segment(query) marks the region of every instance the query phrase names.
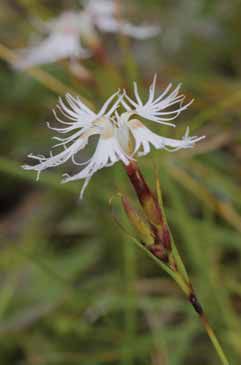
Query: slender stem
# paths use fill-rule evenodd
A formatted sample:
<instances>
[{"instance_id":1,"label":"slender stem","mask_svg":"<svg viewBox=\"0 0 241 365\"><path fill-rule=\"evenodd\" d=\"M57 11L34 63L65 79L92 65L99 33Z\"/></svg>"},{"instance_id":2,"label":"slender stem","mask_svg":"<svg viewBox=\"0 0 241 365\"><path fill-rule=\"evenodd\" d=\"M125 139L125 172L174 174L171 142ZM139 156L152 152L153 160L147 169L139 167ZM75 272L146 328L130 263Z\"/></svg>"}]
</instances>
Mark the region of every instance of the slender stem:
<instances>
[{"instance_id":1,"label":"slender stem","mask_svg":"<svg viewBox=\"0 0 241 365\"><path fill-rule=\"evenodd\" d=\"M158 233L162 240L157 240L154 246L163 246L169 253L166 261L163 256L158 255L159 250L152 250L150 246L146 247L144 242L142 243L134 238L135 243L148 253L175 281L185 294L199 317L221 361L223 365L230 365L219 342L205 314L201 305L198 300L194 291L184 264L178 251L168 226L162 200L159 182L156 187L157 192L157 196L154 195L148 186L136 163L132 162L127 166L125 168L131 183L134 188L140 203L143 209L147 219L153 232L154 238Z\"/></svg>"},{"instance_id":2,"label":"slender stem","mask_svg":"<svg viewBox=\"0 0 241 365\"><path fill-rule=\"evenodd\" d=\"M205 330L209 337L215 349L217 354L221 361L223 365L230 365L230 364L223 350L221 345L216 336L204 312L202 307L195 294L191 285L192 284L187 284L188 283L184 280L180 274L178 280L175 280L184 293L187 295L189 301L192 305L195 311L198 315L205 329ZM189 290L187 290L187 285L189 285Z\"/></svg>"},{"instance_id":3,"label":"slender stem","mask_svg":"<svg viewBox=\"0 0 241 365\"><path fill-rule=\"evenodd\" d=\"M219 342L208 320L204 313L200 318L207 333L218 355L223 365L228 365L230 364Z\"/></svg>"},{"instance_id":4,"label":"slender stem","mask_svg":"<svg viewBox=\"0 0 241 365\"><path fill-rule=\"evenodd\" d=\"M193 294L193 290L180 273L176 272L172 270L164 263L158 258L151 253L148 248L141 243L134 237L129 235L130 239L150 257L166 272L171 276L185 294L191 303L199 317L219 357L223 365L230 365L230 364L211 326L207 319L206 315L205 315L201 306L197 299L195 294Z\"/></svg>"},{"instance_id":5,"label":"slender stem","mask_svg":"<svg viewBox=\"0 0 241 365\"><path fill-rule=\"evenodd\" d=\"M172 277L179 286L193 306L195 311L198 315L215 349L217 354L221 361L222 365L230 365L230 364L210 324L200 304L197 299L195 294L193 294L193 290L180 273L172 271L167 265L163 263L156 257L144 246L137 240L133 237L129 237L135 242L135 244L139 247L147 254L165 271Z\"/></svg>"},{"instance_id":6,"label":"slender stem","mask_svg":"<svg viewBox=\"0 0 241 365\"><path fill-rule=\"evenodd\" d=\"M136 294L134 285L136 278L136 255L135 247L125 242L124 247L124 269L125 273L124 273L126 281L126 288L125 293L128 299L128 304L125 310L125 337L124 344L126 345L135 342L136 322L136 307L135 309ZM127 365L132 365L134 362L133 353L123 351L123 362Z\"/></svg>"}]
</instances>

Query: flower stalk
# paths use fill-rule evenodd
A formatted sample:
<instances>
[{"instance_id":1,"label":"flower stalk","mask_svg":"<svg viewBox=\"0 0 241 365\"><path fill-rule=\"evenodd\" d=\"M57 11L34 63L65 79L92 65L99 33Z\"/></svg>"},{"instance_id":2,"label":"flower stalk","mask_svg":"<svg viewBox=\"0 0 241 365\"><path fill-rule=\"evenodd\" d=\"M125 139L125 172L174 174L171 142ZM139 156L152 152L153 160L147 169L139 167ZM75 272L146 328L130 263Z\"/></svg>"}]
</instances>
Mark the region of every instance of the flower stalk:
<instances>
[{"instance_id":1,"label":"flower stalk","mask_svg":"<svg viewBox=\"0 0 241 365\"><path fill-rule=\"evenodd\" d=\"M56 119L60 124L57 128L47 124L50 129L58 133L53 139L58 142L52 147L49 156L29 154L30 158L36 162L32 165L23 165L24 170L33 170L37 172L37 180L43 170L61 165L71 160L74 165L79 166L79 170L75 175L64 174L63 183L78 180L84 180L80 195L82 199L85 190L93 175L103 168L113 166L118 160L122 162L143 210L143 217L139 216L126 197L122 197L122 203L131 223L137 232L140 240L132 238L135 242L141 248L159 264L176 282L185 294L200 318L221 360L223 365L229 365L228 361L211 327L195 294L188 275L177 249L167 222L163 205L159 183L157 182L155 194L151 191L138 167L135 158L149 154L152 148L174 152L181 149L191 148L205 137L189 136L189 126L181 139L166 138L155 133L146 127L142 119L146 119L157 124L175 127L174 121L193 101L185 102L185 95L179 94L180 85L173 89L171 83L156 96L157 76L155 75L149 89L148 98L144 101L140 96L136 82L134 84L134 98L130 97L125 90L118 90L106 100L102 107L97 112L84 103L80 98L67 93L64 100L60 98L55 110L53 111ZM97 137L96 147L91 157L83 161L78 161L78 155L89 143L89 139L93 136Z\"/></svg>"},{"instance_id":2,"label":"flower stalk","mask_svg":"<svg viewBox=\"0 0 241 365\"><path fill-rule=\"evenodd\" d=\"M223 365L229 365L229 362L214 332L196 295L185 267L168 226L162 201L159 180L157 183L157 191L155 195L148 186L136 162L132 161L127 165L124 165L125 169L143 210L146 221L139 217L137 212L133 213L133 209L127 197L122 197L123 206L131 223L138 232L141 237L141 245L155 260L160 262L162 268L173 278L184 293L200 319L213 345L220 360ZM143 226L146 229L143 231Z\"/></svg>"}]
</instances>

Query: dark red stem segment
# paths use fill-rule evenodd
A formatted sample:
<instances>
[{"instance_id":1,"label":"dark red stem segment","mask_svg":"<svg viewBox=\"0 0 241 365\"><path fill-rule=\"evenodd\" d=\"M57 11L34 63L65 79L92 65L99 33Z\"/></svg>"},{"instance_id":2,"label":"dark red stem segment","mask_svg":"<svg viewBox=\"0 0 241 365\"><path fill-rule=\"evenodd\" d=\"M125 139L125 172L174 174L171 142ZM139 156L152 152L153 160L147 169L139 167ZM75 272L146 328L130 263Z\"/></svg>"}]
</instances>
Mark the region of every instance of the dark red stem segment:
<instances>
[{"instance_id":1,"label":"dark red stem segment","mask_svg":"<svg viewBox=\"0 0 241 365\"><path fill-rule=\"evenodd\" d=\"M137 163L132 161L125 167L127 174L136 193L138 197L140 203L145 213L147 219L149 223L155 238L155 244L150 249L154 255L160 258L164 261L168 261L168 257L171 250L171 237L168 226L165 221L164 214L158 202L158 200L154 193L151 191L138 167Z\"/></svg>"},{"instance_id":2,"label":"dark red stem segment","mask_svg":"<svg viewBox=\"0 0 241 365\"><path fill-rule=\"evenodd\" d=\"M144 178L137 165L136 162L131 162L129 165L125 166L128 176L134 188L140 202L145 212L147 217L151 223L159 225L163 225L163 216L157 200L153 193L151 191L146 183Z\"/></svg>"}]
</instances>

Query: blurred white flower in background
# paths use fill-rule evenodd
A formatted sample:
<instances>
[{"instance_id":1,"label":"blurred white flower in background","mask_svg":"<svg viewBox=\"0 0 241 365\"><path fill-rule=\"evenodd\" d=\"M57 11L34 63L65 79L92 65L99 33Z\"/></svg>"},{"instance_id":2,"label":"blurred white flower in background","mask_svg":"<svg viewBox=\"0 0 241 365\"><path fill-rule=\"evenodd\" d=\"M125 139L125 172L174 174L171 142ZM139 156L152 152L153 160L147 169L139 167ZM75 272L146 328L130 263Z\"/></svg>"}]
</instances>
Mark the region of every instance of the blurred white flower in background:
<instances>
[{"instance_id":1,"label":"blurred white flower in background","mask_svg":"<svg viewBox=\"0 0 241 365\"><path fill-rule=\"evenodd\" d=\"M80 39L80 34L85 31L87 31L86 24L84 24L82 17L80 13L67 11L61 14L58 18L45 23L40 23L43 33L49 33L46 38L41 41L37 44L18 51L18 60L15 65L16 68L23 69L37 65L46 64L69 58L72 60L77 59L84 59L90 56L90 52L82 46Z\"/></svg>"},{"instance_id":2,"label":"blurred white flower in background","mask_svg":"<svg viewBox=\"0 0 241 365\"><path fill-rule=\"evenodd\" d=\"M87 185L93 174L104 167L111 166L118 161L122 161L127 166L135 157L135 155L140 156L148 154L153 146L157 149L166 149L169 151L174 151L185 148L189 148L205 137L189 137L189 127L181 140L162 137L148 129L139 119L138 117L150 120L160 124L175 126L167 121L175 119L180 113L190 105L190 102L184 105L184 95L178 95L180 85L171 92L171 84L159 95L155 98L156 77L155 76L153 82L149 90L149 97L145 103L141 100L136 84L134 84L134 92L136 100L134 101L124 92L119 91L112 95L104 104L97 114L88 107L78 98L67 94L65 103L60 99L56 109L68 120L61 119L54 110L55 118L65 127L55 128L48 125L51 129L61 134L70 134L65 138L56 137L52 137L59 142L53 147L56 148L60 147L64 149L55 155L51 152L49 158L42 155L37 156L30 154L29 157L38 160L37 165L23 165L24 169L37 171L38 175L44 170L48 168L60 165L71 159L74 165L84 166L81 171L71 177L66 173L63 182L67 182L81 179L85 179L81 192L81 199ZM98 138L96 148L91 158L82 162L76 161L76 155L88 145L89 138L95 134ZM124 107L125 111L118 112L118 107ZM174 110L168 108L175 106Z\"/></svg>"},{"instance_id":3,"label":"blurred white flower in background","mask_svg":"<svg viewBox=\"0 0 241 365\"><path fill-rule=\"evenodd\" d=\"M121 33L128 36L138 39L146 39L158 35L160 32L160 26L140 25L133 25L123 19L121 13L118 18L116 1L112 0L89 0L86 4L85 10L89 15L95 25L100 31L114 33Z\"/></svg>"},{"instance_id":4,"label":"blurred white flower in background","mask_svg":"<svg viewBox=\"0 0 241 365\"><path fill-rule=\"evenodd\" d=\"M18 69L24 69L38 65L51 63L65 59L70 59L73 63L77 60L88 58L93 54L98 54L98 51L101 46L98 31L114 33L121 33L137 39L144 39L155 36L159 33L159 26L139 26L133 25L118 18L116 11L116 6L114 1L110 0L101 0L95 1L91 0L86 3L84 8L80 11L65 11L56 18L46 22L39 20L35 22L44 38L38 42L24 49L17 51L18 59L14 66Z\"/></svg>"}]
</instances>

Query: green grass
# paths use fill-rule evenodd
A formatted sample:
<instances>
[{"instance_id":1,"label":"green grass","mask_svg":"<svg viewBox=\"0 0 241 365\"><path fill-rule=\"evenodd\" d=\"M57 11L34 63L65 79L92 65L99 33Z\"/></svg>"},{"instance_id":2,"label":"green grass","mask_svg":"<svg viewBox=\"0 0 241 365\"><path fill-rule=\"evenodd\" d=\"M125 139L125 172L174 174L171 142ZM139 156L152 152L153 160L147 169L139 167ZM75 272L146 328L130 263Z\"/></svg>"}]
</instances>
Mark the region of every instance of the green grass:
<instances>
[{"instance_id":1,"label":"green grass","mask_svg":"<svg viewBox=\"0 0 241 365\"><path fill-rule=\"evenodd\" d=\"M211 322L232 364L239 364L241 359L241 292L240 279L241 243L240 132L241 100L240 7L237 1L199 1L200 7L193 16L202 31L191 22L180 20L192 1L181 1L179 6L173 1L144 1L137 2L137 20L158 21L163 30L159 39L145 42L126 42L114 36L104 37L104 43L111 65L103 66L93 60L84 62L95 78L95 85L82 84L72 78L64 64L43 66L40 73L20 74L13 70L6 61L8 54L0 51L1 108L0 113L1 148L0 167L1 182L0 231L1 242L0 269L0 363L6 365L24 364L33 365L117 364L124 365L218 365L219 361L197 317L173 281L122 232L113 220L108 202L110 197L120 191L134 196L120 163L97 173L89 184L83 201L78 200L81 182L60 185L62 167L42 173L39 182L35 182L35 174L21 169L28 153L48 153L52 135L45 125L45 120L53 120L51 110L65 90L73 90L97 108L118 86L132 90L132 80L138 80L144 91L155 73L159 75L160 86L181 81L188 99L195 98L195 102L178 120L176 129L154 126L154 130L166 136L181 137L189 124L192 134L208 136L196 149L174 153L156 151L140 160L139 164L149 183L154 187L154 172L158 169L169 223L193 283ZM59 7L76 6L74 1L23 1L2 1L0 7L1 43L11 49L25 45L32 28L23 16L37 15L45 17L58 12ZM173 48L176 33L181 36L179 48ZM117 205L117 212L124 221L121 208ZM215 25L216 33L206 32ZM168 29L174 38L168 40ZM65 167L71 172L71 164Z\"/></svg>"}]
</instances>

